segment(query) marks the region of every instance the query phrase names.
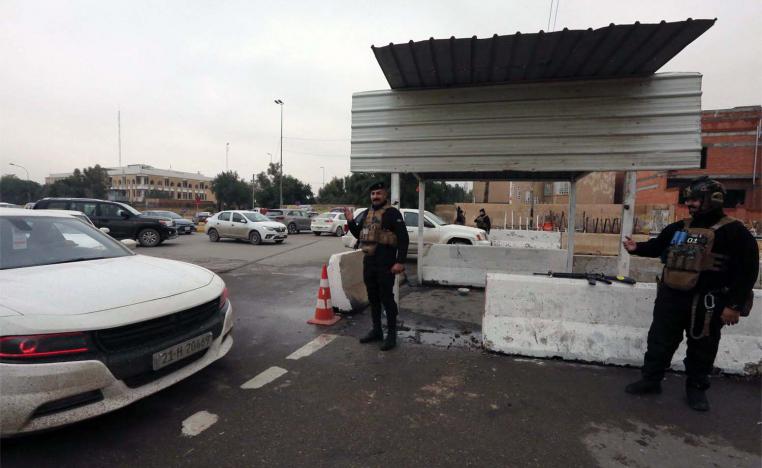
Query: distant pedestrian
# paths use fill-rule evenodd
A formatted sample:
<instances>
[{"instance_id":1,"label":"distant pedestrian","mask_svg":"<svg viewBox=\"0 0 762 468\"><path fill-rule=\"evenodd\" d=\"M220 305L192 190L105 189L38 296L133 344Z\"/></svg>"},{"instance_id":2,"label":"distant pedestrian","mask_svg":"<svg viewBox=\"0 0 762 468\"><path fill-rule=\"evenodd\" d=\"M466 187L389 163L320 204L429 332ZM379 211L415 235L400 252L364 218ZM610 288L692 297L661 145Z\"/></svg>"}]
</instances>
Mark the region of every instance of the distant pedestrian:
<instances>
[{"instance_id":1,"label":"distant pedestrian","mask_svg":"<svg viewBox=\"0 0 762 468\"><path fill-rule=\"evenodd\" d=\"M460 206L456 206L456 213L455 224L458 225L465 225L465 216L463 211Z\"/></svg>"},{"instance_id":2,"label":"distant pedestrian","mask_svg":"<svg viewBox=\"0 0 762 468\"><path fill-rule=\"evenodd\" d=\"M482 207L479 212L479 216L474 220L476 227L485 231L489 233L491 229L491 220Z\"/></svg>"}]
</instances>

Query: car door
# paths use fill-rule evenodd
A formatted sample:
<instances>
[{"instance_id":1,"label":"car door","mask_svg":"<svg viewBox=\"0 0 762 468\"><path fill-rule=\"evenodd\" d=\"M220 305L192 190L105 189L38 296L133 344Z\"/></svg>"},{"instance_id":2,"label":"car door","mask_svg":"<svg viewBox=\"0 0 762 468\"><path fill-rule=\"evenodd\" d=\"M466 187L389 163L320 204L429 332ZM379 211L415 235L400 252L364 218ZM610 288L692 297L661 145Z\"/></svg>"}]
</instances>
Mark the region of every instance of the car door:
<instances>
[{"instance_id":1,"label":"car door","mask_svg":"<svg viewBox=\"0 0 762 468\"><path fill-rule=\"evenodd\" d=\"M249 229L247 221L243 215L233 211L230 226L230 231L232 236L238 238L244 239L248 238L248 233Z\"/></svg>"},{"instance_id":2,"label":"car door","mask_svg":"<svg viewBox=\"0 0 762 468\"><path fill-rule=\"evenodd\" d=\"M132 232L134 224L129 218L129 216L125 217L125 215L130 215L123 208L118 205L104 202L105 203L97 203L96 217L93 221L97 228L105 227L109 229L109 234L113 237L119 239L130 238L134 238L136 233Z\"/></svg>"},{"instance_id":3,"label":"car door","mask_svg":"<svg viewBox=\"0 0 762 468\"><path fill-rule=\"evenodd\" d=\"M232 236L231 229L231 212L226 211L218 214L216 219L218 219L214 227L222 238L222 236L228 237Z\"/></svg>"},{"instance_id":4,"label":"car door","mask_svg":"<svg viewBox=\"0 0 762 468\"><path fill-rule=\"evenodd\" d=\"M299 221L299 229L302 230L309 230L310 228L311 223L311 219L306 212L302 211L298 211Z\"/></svg>"},{"instance_id":5,"label":"car door","mask_svg":"<svg viewBox=\"0 0 762 468\"><path fill-rule=\"evenodd\" d=\"M97 202L83 201L75 201L71 203L71 210L79 211L83 213L92 220L97 214L97 208L98 204Z\"/></svg>"}]
</instances>

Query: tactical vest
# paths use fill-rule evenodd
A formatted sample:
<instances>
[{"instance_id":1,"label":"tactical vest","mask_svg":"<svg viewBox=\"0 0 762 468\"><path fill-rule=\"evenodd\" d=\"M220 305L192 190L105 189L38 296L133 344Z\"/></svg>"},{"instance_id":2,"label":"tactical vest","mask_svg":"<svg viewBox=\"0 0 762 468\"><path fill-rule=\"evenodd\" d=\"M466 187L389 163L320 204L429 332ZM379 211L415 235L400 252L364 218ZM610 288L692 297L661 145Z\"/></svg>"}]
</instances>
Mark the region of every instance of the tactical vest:
<instances>
[{"instance_id":1,"label":"tactical vest","mask_svg":"<svg viewBox=\"0 0 762 468\"><path fill-rule=\"evenodd\" d=\"M382 229L382 222L383 216L387 209L387 206L379 209L370 208L367 213L363 222L359 240L361 249L366 255L370 256L374 255L379 244L393 246L397 246L397 237L393 232Z\"/></svg>"},{"instance_id":2,"label":"tactical vest","mask_svg":"<svg viewBox=\"0 0 762 468\"><path fill-rule=\"evenodd\" d=\"M718 229L736 220L726 216L709 228L697 228L691 227L691 218L685 220L683 230L676 232L667 251L662 278L662 283L670 288L683 291L693 290L697 286L701 272L708 271L721 271L726 267L728 256L714 253L712 251L715 239L715 234Z\"/></svg>"}]
</instances>

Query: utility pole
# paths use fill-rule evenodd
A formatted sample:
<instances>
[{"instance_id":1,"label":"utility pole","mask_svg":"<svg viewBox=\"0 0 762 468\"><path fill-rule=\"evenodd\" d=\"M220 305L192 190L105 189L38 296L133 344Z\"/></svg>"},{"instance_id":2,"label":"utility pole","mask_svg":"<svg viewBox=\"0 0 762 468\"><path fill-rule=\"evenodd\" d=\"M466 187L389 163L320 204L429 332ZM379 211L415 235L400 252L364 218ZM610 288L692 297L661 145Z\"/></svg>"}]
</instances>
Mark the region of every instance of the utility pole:
<instances>
[{"instance_id":1,"label":"utility pole","mask_svg":"<svg viewBox=\"0 0 762 468\"><path fill-rule=\"evenodd\" d=\"M228 162L229 160L228 158L229 154L229 150L230 142L226 143L226 172L230 171L229 170L229 166Z\"/></svg>"},{"instance_id":2,"label":"utility pole","mask_svg":"<svg viewBox=\"0 0 762 468\"><path fill-rule=\"evenodd\" d=\"M283 109L284 103L281 99L277 99L273 102L280 106L280 176L279 199L279 208L283 208Z\"/></svg>"},{"instance_id":3,"label":"utility pole","mask_svg":"<svg viewBox=\"0 0 762 468\"><path fill-rule=\"evenodd\" d=\"M323 188L325 184L325 167L323 166L319 167L322 169L322 183L321 188Z\"/></svg>"}]
</instances>

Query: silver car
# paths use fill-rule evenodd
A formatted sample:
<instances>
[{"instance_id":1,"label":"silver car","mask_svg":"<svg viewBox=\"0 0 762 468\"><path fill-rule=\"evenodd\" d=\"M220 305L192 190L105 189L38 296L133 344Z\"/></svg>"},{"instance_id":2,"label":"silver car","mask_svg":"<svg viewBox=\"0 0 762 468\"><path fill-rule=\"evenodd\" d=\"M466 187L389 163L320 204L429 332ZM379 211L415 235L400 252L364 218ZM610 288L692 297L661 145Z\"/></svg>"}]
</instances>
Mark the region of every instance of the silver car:
<instances>
[{"instance_id":1,"label":"silver car","mask_svg":"<svg viewBox=\"0 0 762 468\"><path fill-rule=\"evenodd\" d=\"M309 231L311 226L312 219L306 211L294 209L268 209L266 215L268 218L286 225L289 234L298 234L301 230Z\"/></svg>"},{"instance_id":2,"label":"silver car","mask_svg":"<svg viewBox=\"0 0 762 468\"><path fill-rule=\"evenodd\" d=\"M287 238L286 227L281 223L272 221L259 213L251 211L236 210L220 212L207 219L206 232L210 241L217 242L222 238L230 238L247 240L253 244L270 243L280 244Z\"/></svg>"}]
</instances>

